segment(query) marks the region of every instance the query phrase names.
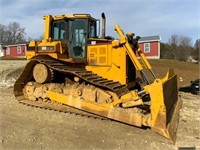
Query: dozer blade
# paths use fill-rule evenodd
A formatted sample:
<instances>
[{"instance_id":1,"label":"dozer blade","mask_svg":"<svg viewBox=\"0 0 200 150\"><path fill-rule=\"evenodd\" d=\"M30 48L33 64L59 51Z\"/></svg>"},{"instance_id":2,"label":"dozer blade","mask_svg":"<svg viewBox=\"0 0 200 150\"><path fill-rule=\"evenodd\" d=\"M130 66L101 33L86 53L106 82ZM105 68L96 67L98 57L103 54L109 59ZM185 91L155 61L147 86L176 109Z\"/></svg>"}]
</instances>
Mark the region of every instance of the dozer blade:
<instances>
[{"instance_id":1,"label":"dozer blade","mask_svg":"<svg viewBox=\"0 0 200 150\"><path fill-rule=\"evenodd\" d=\"M182 106L182 101L178 96L177 79L177 75L175 74L174 73L173 69L170 69L167 74L163 79L156 79L153 84L145 86L145 91L146 91L150 94L151 102L151 128L156 132L170 139L174 142L175 142L176 138L176 134L178 126L179 118L179 113Z\"/></svg>"}]
</instances>

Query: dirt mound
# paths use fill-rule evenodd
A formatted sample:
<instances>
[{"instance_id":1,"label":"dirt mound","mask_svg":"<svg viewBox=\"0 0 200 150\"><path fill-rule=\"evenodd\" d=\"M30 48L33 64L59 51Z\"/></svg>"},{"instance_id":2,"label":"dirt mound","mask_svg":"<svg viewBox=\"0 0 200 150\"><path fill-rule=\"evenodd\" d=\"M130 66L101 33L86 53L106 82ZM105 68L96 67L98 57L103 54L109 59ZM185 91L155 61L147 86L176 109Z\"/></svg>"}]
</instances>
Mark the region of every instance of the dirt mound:
<instances>
[{"instance_id":1,"label":"dirt mound","mask_svg":"<svg viewBox=\"0 0 200 150\"><path fill-rule=\"evenodd\" d=\"M21 68L11 69L7 69L0 72L1 76L0 77L0 87L11 87L15 84L14 83L19 76L22 72L24 68L25 67L19 67Z\"/></svg>"}]
</instances>

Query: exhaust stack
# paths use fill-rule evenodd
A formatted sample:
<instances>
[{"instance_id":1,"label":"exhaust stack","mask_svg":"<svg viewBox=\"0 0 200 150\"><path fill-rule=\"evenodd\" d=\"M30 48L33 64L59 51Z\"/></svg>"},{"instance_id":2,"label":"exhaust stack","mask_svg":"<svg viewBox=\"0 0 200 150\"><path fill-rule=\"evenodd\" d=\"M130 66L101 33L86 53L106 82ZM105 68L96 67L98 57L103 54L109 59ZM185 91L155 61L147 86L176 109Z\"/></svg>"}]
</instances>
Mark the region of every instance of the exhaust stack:
<instances>
[{"instance_id":1,"label":"exhaust stack","mask_svg":"<svg viewBox=\"0 0 200 150\"><path fill-rule=\"evenodd\" d=\"M101 17L102 15L102 38L105 38L106 26L106 18L104 13L102 13Z\"/></svg>"}]
</instances>

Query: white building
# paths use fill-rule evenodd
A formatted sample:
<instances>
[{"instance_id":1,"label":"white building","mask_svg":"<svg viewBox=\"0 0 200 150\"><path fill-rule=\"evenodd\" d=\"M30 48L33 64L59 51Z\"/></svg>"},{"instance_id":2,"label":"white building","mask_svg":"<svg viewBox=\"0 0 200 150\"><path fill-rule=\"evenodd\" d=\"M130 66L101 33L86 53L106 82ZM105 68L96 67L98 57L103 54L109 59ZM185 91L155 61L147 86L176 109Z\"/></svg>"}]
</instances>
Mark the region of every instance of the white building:
<instances>
[{"instance_id":1,"label":"white building","mask_svg":"<svg viewBox=\"0 0 200 150\"><path fill-rule=\"evenodd\" d=\"M3 49L3 45L1 43L0 46L0 57L3 57L4 55Z\"/></svg>"}]
</instances>

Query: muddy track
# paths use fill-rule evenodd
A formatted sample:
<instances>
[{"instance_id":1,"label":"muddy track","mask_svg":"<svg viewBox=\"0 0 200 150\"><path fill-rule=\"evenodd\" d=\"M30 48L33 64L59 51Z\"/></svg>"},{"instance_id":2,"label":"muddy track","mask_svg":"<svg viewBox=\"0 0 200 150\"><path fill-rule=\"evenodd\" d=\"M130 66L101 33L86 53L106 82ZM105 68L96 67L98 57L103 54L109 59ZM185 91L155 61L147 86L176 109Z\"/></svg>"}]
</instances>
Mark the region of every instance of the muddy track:
<instances>
[{"instance_id":1,"label":"muddy track","mask_svg":"<svg viewBox=\"0 0 200 150\"><path fill-rule=\"evenodd\" d=\"M128 93L129 90L127 89L126 85L124 85L118 82L114 82L113 80L109 80L91 72L92 71L88 71L83 68L79 68L70 66L70 64L59 62L61 61L50 59L36 59L37 63L41 63L44 64L50 68L54 71L56 71L55 70L64 74L70 74L77 77L81 78L85 82L87 83L103 89L109 90L117 94L118 97L120 97L125 94Z\"/></svg>"},{"instance_id":2,"label":"muddy track","mask_svg":"<svg viewBox=\"0 0 200 150\"><path fill-rule=\"evenodd\" d=\"M109 120L108 118L102 117L94 114L88 113L84 111L80 110L77 109L66 105L60 104L56 102L50 101L48 103L41 100L37 101L32 101L24 99L22 100L20 100L19 103L32 107L43 109L52 110L61 112L66 113L74 114L82 116L94 118L94 119Z\"/></svg>"},{"instance_id":3,"label":"muddy track","mask_svg":"<svg viewBox=\"0 0 200 150\"><path fill-rule=\"evenodd\" d=\"M25 97L24 96L23 89L28 82L32 80L33 80L32 73L33 68L37 63L41 63L44 64L50 68L54 71L58 71L62 73L67 75L68 74L81 78L85 83L108 90L109 90L115 93L119 97L127 93L128 91L127 87L126 86L119 83L120 82L115 82L111 80L108 80L99 76L98 75L86 70L83 68L72 67L67 63L62 62L54 59L32 59L26 66L24 70L20 76L17 80L14 85L14 93L17 100L21 103L41 108L60 111L62 112L73 113L80 115L85 116L102 119L106 119L106 118L80 110L70 107L69 106L60 104L61 105L51 105L53 104L52 100L50 103L45 102L44 100L34 101L29 100Z\"/></svg>"},{"instance_id":4,"label":"muddy track","mask_svg":"<svg viewBox=\"0 0 200 150\"><path fill-rule=\"evenodd\" d=\"M19 78L17 80L14 86L14 90L15 94L16 97L22 95L22 90L24 86L27 83L32 80L33 80L32 73L34 66L38 63L43 63L54 71L56 71L55 70L67 75L68 74L78 77L85 81L88 84L93 85L100 88L114 92L119 97L129 92L129 91L126 86L127 85L123 85L118 82L114 82L114 81L103 78L102 77L95 74L90 71L88 71L83 68L79 68L70 66L69 63L65 63L54 59L33 59L27 64L23 72Z\"/></svg>"}]
</instances>

